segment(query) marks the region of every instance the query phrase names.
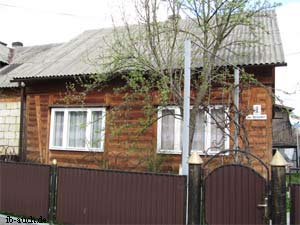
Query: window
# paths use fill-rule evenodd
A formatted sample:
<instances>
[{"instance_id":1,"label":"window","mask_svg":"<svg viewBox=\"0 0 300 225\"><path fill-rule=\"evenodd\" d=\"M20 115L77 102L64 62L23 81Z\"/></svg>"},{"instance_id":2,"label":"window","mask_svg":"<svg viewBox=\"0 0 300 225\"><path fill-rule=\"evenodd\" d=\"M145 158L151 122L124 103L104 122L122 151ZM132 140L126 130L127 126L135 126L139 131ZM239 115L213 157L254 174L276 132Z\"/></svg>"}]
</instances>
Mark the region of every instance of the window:
<instances>
[{"instance_id":1,"label":"window","mask_svg":"<svg viewBox=\"0 0 300 225\"><path fill-rule=\"evenodd\" d=\"M218 152L229 148L229 130L227 127L227 121L225 112L228 111L221 106L211 106L207 113L203 111L199 111L196 117L195 130L192 145L192 150L197 151L201 153L211 154L215 154ZM163 153L180 154L182 149L181 142L181 134L182 130L181 128L183 123L182 118L180 115L180 111L178 107L167 107L163 108L159 108L158 112L157 139L157 148L158 152Z\"/></svg>"},{"instance_id":2,"label":"window","mask_svg":"<svg viewBox=\"0 0 300 225\"><path fill-rule=\"evenodd\" d=\"M160 108L158 111L158 118L157 132L158 138L157 143L158 151L161 152L169 153L173 153L177 154L181 152L181 140L180 136L181 124L181 120L180 111L178 107L166 107L164 108Z\"/></svg>"},{"instance_id":3,"label":"window","mask_svg":"<svg viewBox=\"0 0 300 225\"><path fill-rule=\"evenodd\" d=\"M105 126L105 108L52 108L51 113L50 141L50 149L59 150L70 150L87 151L91 150L98 151L103 151L104 138Z\"/></svg>"}]
</instances>

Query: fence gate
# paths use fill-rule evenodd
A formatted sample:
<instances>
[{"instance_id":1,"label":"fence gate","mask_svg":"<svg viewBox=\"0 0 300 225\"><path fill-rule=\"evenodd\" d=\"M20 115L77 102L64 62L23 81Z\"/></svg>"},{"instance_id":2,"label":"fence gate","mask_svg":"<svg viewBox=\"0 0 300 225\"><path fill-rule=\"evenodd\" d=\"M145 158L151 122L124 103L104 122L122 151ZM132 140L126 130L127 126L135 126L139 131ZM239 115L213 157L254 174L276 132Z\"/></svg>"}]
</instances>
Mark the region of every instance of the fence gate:
<instances>
[{"instance_id":1,"label":"fence gate","mask_svg":"<svg viewBox=\"0 0 300 225\"><path fill-rule=\"evenodd\" d=\"M265 224L268 219L267 200L268 194L268 168L261 160L249 153L238 151L239 157L234 164L230 163L226 164L222 158L222 165L215 167L216 169L208 173L206 177L204 177L204 216L206 224L212 225L215 224ZM252 168L254 161L257 161L261 164L266 171L267 180ZM209 163L213 163L216 164L216 159L220 160L220 158L224 157L225 151L221 155L215 156L208 161L205 166ZM228 153L226 157L228 161ZM246 154L248 156L240 156Z\"/></svg>"}]
</instances>

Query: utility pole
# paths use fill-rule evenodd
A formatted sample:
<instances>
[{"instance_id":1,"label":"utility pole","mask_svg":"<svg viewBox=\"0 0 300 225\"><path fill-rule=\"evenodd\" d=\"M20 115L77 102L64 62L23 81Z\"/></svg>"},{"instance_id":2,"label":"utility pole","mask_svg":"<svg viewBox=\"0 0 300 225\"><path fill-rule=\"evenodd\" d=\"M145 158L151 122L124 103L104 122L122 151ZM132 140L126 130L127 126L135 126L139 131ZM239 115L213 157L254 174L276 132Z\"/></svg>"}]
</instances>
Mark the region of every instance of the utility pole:
<instances>
[{"instance_id":1,"label":"utility pole","mask_svg":"<svg viewBox=\"0 0 300 225\"><path fill-rule=\"evenodd\" d=\"M239 137L239 78L240 72L238 68L235 68L234 71L234 108L235 106L234 115L234 144L233 148L235 152L234 151L234 156L235 162L238 162L238 155L236 150L239 150L238 135Z\"/></svg>"},{"instance_id":2,"label":"utility pole","mask_svg":"<svg viewBox=\"0 0 300 225\"><path fill-rule=\"evenodd\" d=\"M182 168L182 175L188 175L188 167L189 147L189 134L190 114L190 88L191 68L191 41L189 40L185 40L184 46L185 50L185 58L184 79L184 106L183 119L184 121L182 139L183 146L182 155L182 160L181 164Z\"/></svg>"}]
</instances>

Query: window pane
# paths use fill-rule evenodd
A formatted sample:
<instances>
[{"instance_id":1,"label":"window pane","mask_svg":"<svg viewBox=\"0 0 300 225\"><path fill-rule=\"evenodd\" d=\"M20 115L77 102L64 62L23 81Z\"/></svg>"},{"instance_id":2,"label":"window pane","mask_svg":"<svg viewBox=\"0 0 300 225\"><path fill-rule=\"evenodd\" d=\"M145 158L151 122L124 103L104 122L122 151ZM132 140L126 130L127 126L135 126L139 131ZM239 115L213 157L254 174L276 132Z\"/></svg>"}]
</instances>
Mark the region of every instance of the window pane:
<instances>
[{"instance_id":1,"label":"window pane","mask_svg":"<svg viewBox=\"0 0 300 225\"><path fill-rule=\"evenodd\" d=\"M91 144L90 144L92 148L101 148L101 138L102 140L101 133L102 117L102 112L100 111L95 111L91 113L93 114L92 115L91 128L92 126L91 135Z\"/></svg>"},{"instance_id":2,"label":"window pane","mask_svg":"<svg viewBox=\"0 0 300 225\"><path fill-rule=\"evenodd\" d=\"M174 142L175 120L174 113L175 115L175 110L162 110L162 119L161 140L161 149L166 150L173 150L174 148Z\"/></svg>"},{"instance_id":3,"label":"window pane","mask_svg":"<svg viewBox=\"0 0 300 225\"><path fill-rule=\"evenodd\" d=\"M63 142L63 128L64 116L64 112L60 112L56 111L54 117L54 124L53 141L53 145L56 146L62 146Z\"/></svg>"},{"instance_id":4,"label":"window pane","mask_svg":"<svg viewBox=\"0 0 300 225\"><path fill-rule=\"evenodd\" d=\"M196 116L195 127L195 128L192 145L192 149L195 150L199 150L204 151L205 145L205 115L203 111L199 112L199 110Z\"/></svg>"},{"instance_id":5,"label":"window pane","mask_svg":"<svg viewBox=\"0 0 300 225\"><path fill-rule=\"evenodd\" d=\"M77 111L78 112L73 111L75 112L69 112L69 116L68 133L69 134L68 139L68 147L85 147L86 131L86 124L87 112Z\"/></svg>"},{"instance_id":6,"label":"window pane","mask_svg":"<svg viewBox=\"0 0 300 225\"><path fill-rule=\"evenodd\" d=\"M225 116L224 109L220 108L221 109L212 109L211 112L212 116L211 121L211 149L214 150L225 150L225 137L226 137L224 133L225 123Z\"/></svg>"}]
</instances>

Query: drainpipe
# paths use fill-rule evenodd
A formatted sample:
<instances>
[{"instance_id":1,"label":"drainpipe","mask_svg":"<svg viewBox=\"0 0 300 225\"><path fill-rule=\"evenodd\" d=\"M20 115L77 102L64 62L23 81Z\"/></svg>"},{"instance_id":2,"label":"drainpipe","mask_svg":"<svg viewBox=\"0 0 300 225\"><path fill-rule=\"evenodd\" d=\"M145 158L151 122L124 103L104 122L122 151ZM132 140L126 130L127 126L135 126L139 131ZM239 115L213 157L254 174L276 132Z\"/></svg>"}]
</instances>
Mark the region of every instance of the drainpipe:
<instances>
[{"instance_id":1,"label":"drainpipe","mask_svg":"<svg viewBox=\"0 0 300 225\"><path fill-rule=\"evenodd\" d=\"M20 120L19 147L19 155L20 161L26 161L26 93L25 88L26 90L25 83L23 82L18 82L18 86L20 87L20 110Z\"/></svg>"}]
</instances>

